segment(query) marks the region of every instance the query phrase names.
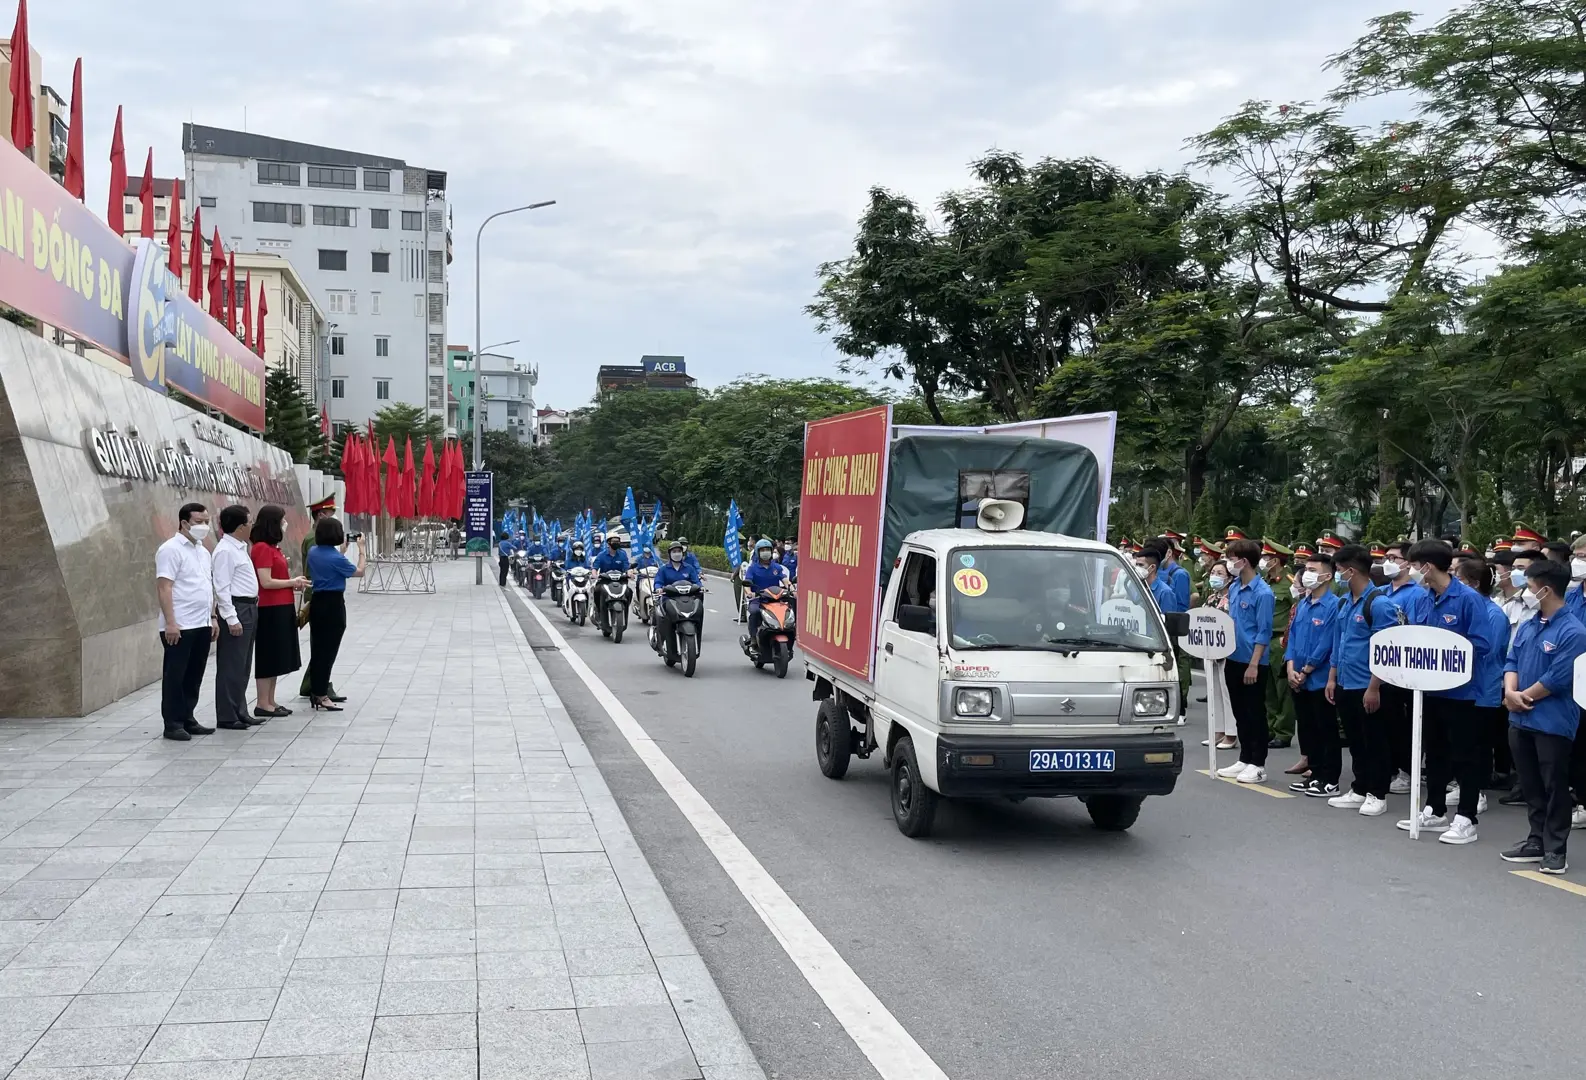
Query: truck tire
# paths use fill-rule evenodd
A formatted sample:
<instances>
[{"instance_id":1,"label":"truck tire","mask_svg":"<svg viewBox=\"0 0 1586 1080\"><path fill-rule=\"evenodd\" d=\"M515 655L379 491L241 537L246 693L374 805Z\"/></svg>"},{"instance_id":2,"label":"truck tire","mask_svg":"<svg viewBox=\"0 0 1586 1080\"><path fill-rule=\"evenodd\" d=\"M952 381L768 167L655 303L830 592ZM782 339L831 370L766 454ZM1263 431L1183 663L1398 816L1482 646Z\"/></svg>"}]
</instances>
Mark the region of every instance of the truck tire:
<instances>
[{"instance_id":1,"label":"truck tire","mask_svg":"<svg viewBox=\"0 0 1586 1080\"><path fill-rule=\"evenodd\" d=\"M1119 832L1126 831L1137 821L1143 802L1142 796L1105 795L1091 795L1086 800L1086 806L1094 825L1098 830Z\"/></svg>"},{"instance_id":2,"label":"truck tire","mask_svg":"<svg viewBox=\"0 0 1586 1080\"><path fill-rule=\"evenodd\" d=\"M830 779L839 780L845 776L850 764L853 739L847 714L834 698L826 698L818 708L816 738L817 761L823 775Z\"/></svg>"},{"instance_id":3,"label":"truck tire","mask_svg":"<svg viewBox=\"0 0 1586 1080\"><path fill-rule=\"evenodd\" d=\"M894 817L900 832L911 838L925 838L931 833L939 795L925 786L921 778L911 737L905 735L898 740L893 749L891 777L891 798Z\"/></svg>"}]
</instances>

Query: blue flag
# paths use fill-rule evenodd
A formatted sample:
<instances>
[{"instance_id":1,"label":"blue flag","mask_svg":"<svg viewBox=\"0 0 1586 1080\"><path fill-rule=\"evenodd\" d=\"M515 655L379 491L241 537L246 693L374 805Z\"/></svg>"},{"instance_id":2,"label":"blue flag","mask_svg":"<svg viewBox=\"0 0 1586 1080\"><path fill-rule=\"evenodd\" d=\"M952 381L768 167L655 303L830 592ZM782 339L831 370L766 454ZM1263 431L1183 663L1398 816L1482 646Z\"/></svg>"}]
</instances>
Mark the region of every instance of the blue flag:
<instances>
[{"instance_id":1,"label":"blue flag","mask_svg":"<svg viewBox=\"0 0 1586 1080\"><path fill-rule=\"evenodd\" d=\"M741 551L738 539L742 524L740 513L734 498L730 503L723 545L729 566L735 569L741 565Z\"/></svg>"},{"instance_id":2,"label":"blue flag","mask_svg":"<svg viewBox=\"0 0 1586 1080\"><path fill-rule=\"evenodd\" d=\"M621 521L631 529L637 522L639 517L632 487L627 486L621 516Z\"/></svg>"}]
</instances>

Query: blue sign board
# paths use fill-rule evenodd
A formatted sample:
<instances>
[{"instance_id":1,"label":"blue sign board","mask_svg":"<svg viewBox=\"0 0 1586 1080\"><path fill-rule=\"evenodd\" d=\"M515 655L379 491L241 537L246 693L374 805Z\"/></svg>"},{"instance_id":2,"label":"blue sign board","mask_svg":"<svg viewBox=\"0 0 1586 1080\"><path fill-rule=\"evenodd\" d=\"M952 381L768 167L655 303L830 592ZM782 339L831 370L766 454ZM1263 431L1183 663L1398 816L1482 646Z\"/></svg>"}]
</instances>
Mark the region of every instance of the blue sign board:
<instances>
[{"instance_id":1,"label":"blue sign board","mask_svg":"<svg viewBox=\"0 0 1586 1080\"><path fill-rule=\"evenodd\" d=\"M466 532L466 553L473 555L490 555L494 517L493 508L493 474L488 471L470 471L465 473L465 501L464 520Z\"/></svg>"},{"instance_id":2,"label":"blue sign board","mask_svg":"<svg viewBox=\"0 0 1586 1080\"><path fill-rule=\"evenodd\" d=\"M645 375L660 374L686 374L686 367L685 358L678 356L645 356L641 358Z\"/></svg>"}]
</instances>

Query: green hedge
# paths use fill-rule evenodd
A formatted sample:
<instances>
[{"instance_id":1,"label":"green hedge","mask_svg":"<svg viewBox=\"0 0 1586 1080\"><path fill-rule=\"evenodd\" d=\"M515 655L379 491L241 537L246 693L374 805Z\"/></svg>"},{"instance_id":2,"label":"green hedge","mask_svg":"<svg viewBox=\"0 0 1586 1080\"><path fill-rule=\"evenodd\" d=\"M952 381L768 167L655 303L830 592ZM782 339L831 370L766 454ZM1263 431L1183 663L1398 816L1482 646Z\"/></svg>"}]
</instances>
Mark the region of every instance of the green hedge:
<instances>
[{"instance_id":1,"label":"green hedge","mask_svg":"<svg viewBox=\"0 0 1586 1080\"><path fill-rule=\"evenodd\" d=\"M690 545L690 550L697 556L702 568L714 570L730 574L734 568L729 566L724 548L720 546L700 545Z\"/></svg>"}]
</instances>

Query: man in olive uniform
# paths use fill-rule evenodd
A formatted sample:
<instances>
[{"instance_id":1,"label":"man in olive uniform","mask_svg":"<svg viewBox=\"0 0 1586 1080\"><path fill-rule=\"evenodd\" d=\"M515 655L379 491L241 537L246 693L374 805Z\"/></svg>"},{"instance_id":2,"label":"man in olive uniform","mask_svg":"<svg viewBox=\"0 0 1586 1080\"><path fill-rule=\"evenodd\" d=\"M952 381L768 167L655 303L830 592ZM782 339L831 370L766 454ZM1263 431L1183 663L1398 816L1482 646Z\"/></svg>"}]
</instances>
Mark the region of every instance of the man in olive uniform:
<instances>
[{"instance_id":1,"label":"man in olive uniform","mask_svg":"<svg viewBox=\"0 0 1586 1080\"><path fill-rule=\"evenodd\" d=\"M334 496L329 496L308 506L311 517L310 527L301 542L301 560L302 574L307 577L308 571L307 555L314 542L314 526L322 518L335 516L336 508ZM309 674L306 664L298 695L306 698L310 695ZM329 687L328 695L333 702L341 702L347 699L343 696L338 695L332 683ZM303 605L308 605L312 596L312 587L304 589L302 593Z\"/></svg>"},{"instance_id":2,"label":"man in olive uniform","mask_svg":"<svg viewBox=\"0 0 1586 1080\"><path fill-rule=\"evenodd\" d=\"M1272 592L1274 600L1271 644L1268 653L1271 663L1279 666L1273 670L1281 670L1285 660L1285 647L1288 628L1296 602L1292 591L1296 582L1288 567L1294 555L1294 550L1264 537L1260 569ZM1270 739L1269 748L1284 749L1291 745L1298 724L1291 690L1286 679L1274 678L1267 681L1266 707Z\"/></svg>"}]
</instances>

